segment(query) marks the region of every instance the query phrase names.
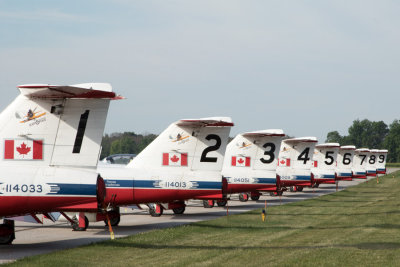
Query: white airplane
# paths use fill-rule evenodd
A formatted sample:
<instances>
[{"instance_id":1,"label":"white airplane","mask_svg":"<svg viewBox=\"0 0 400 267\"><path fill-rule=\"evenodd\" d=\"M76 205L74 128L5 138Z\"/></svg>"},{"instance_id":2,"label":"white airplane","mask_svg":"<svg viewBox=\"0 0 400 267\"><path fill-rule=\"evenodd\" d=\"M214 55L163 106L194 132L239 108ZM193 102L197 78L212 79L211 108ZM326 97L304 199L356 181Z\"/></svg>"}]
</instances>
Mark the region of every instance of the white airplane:
<instances>
[{"instance_id":1,"label":"white airplane","mask_svg":"<svg viewBox=\"0 0 400 267\"><path fill-rule=\"evenodd\" d=\"M352 168L353 178L362 179L366 179L367 177L367 173L366 169L369 158L369 156L370 150L366 148L355 149L355 153L354 155Z\"/></svg>"},{"instance_id":2,"label":"white airplane","mask_svg":"<svg viewBox=\"0 0 400 267\"><path fill-rule=\"evenodd\" d=\"M227 188L226 192L229 194L240 193L239 198L242 201L247 201L249 197L249 191L252 200L258 200L260 196L260 191L277 191L276 176L276 172L278 156L282 140L285 135L282 129L271 129L244 133L237 135L227 146L222 173L223 177L227 178Z\"/></svg>"},{"instance_id":3,"label":"white airplane","mask_svg":"<svg viewBox=\"0 0 400 267\"><path fill-rule=\"evenodd\" d=\"M335 184L336 174L336 163L337 157L339 150L340 144L336 143L326 143L322 144L317 144L315 147L313 158L312 170L314 181L313 187L318 187L322 183Z\"/></svg>"},{"instance_id":4,"label":"white airplane","mask_svg":"<svg viewBox=\"0 0 400 267\"><path fill-rule=\"evenodd\" d=\"M106 202L111 210L109 214L113 225L118 225L120 219L119 206L149 204L152 216L160 216L164 209L171 209L177 214L183 213L185 209L185 200L192 199L219 199L224 198L223 181L221 174L224 155L229 136L230 128L234 125L229 117L212 117L197 119L185 119L174 122L140 153L126 166L121 168L109 167L105 164L98 167L98 171L105 180L107 191ZM105 220L104 216L94 208L91 213L87 212L86 215L89 221L96 221Z\"/></svg>"},{"instance_id":5,"label":"white airplane","mask_svg":"<svg viewBox=\"0 0 400 267\"><path fill-rule=\"evenodd\" d=\"M355 152L356 147L352 145L347 145L349 146L341 146L338 153L337 160L336 175L336 179L337 181L344 180L351 181L353 176L352 169L352 164Z\"/></svg>"},{"instance_id":6,"label":"white airplane","mask_svg":"<svg viewBox=\"0 0 400 267\"><path fill-rule=\"evenodd\" d=\"M290 186L291 191L302 191L304 187L311 187L313 182L311 170L313 153L317 142L316 137L301 137L299 138L295 138L283 140L281 146L279 154L277 173L278 194L282 194L282 190Z\"/></svg>"},{"instance_id":7,"label":"white airplane","mask_svg":"<svg viewBox=\"0 0 400 267\"><path fill-rule=\"evenodd\" d=\"M30 215L37 220L36 213L45 213L55 211L83 211L101 206L105 197L105 185L103 180L96 171L102 137L110 100L119 98L113 93L110 84L92 83L67 86L45 85L36 84L24 85L19 86L20 94L0 115L1 135L0 149L3 153L0 162L0 167L2 174L0 178L0 218L3 218L3 224L0 224L0 244L10 244L15 237L14 222L11 217L22 215Z\"/></svg>"},{"instance_id":8,"label":"white airplane","mask_svg":"<svg viewBox=\"0 0 400 267\"><path fill-rule=\"evenodd\" d=\"M376 164L377 174L386 174L386 162L388 150L384 149L382 150L383 149L379 150L378 149L377 156L377 162Z\"/></svg>"},{"instance_id":9,"label":"white airplane","mask_svg":"<svg viewBox=\"0 0 400 267\"><path fill-rule=\"evenodd\" d=\"M377 176L377 163L379 159L378 157L379 155L379 150L377 149L371 149L368 154L368 160L366 164L366 172L367 176Z\"/></svg>"}]
</instances>

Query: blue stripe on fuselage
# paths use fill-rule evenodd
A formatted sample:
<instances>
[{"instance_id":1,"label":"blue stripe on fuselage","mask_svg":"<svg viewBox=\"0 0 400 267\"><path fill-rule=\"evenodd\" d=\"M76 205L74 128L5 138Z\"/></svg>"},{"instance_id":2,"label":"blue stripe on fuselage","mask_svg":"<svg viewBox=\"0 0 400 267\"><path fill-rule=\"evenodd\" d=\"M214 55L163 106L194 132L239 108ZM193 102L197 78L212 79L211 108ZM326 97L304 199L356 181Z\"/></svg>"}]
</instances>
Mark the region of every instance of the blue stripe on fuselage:
<instances>
[{"instance_id":1,"label":"blue stripe on fuselage","mask_svg":"<svg viewBox=\"0 0 400 267\"><path fill-rule=\"evenodd\" d=\"M157 186L154 185L160 182L162 180L125 180L109 179L105 179L105 181L106 187L111 188L161 188ZM222 180L221 182L199 181L189 181L197 185L189 189L221 189L222 187Z\"/></svg>"},{"instance_id":2,"label":"blue stripe on fuselage","mask_svg":"<svg viewBox=\"0 0 400 267\"><path fill-rule=\"evenodd\" d=\"M96 184L72 184L52 183L47 183L51 188L51 192L46 194L48 195L96 195Z\"/></svg>"}]
</instances>

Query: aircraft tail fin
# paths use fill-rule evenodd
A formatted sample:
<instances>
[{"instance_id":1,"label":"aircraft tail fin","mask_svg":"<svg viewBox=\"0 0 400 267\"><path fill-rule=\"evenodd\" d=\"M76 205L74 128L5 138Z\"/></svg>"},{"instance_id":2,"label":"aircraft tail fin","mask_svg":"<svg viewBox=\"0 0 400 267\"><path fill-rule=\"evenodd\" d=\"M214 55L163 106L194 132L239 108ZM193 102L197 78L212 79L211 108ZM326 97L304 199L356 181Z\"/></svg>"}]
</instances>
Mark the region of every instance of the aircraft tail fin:
<instances>
[{"instance_id":1,"label":"aircraft tail fin","mask_svg":"<svg viewBox=\"0 0 400 267\"><path fill-rule=\"evenodd\" d=\"M111 85L99 83L90 83L68 86L49 85L39 84L31 84L18 86L21 93L0 115L0 134L2 138L1 145L4 152L2 164L9 165L40 165L86 167L95 168L97 164L99 152L110 100L121 98L112 91Z\"/></svg>"},{"instance_id":2,"label":"aircraft tail fin","mask_svg":"<svg viewBox=\"0 0 400 267\"><path fill-rule=\"evenodd\" d=\"M271 130L266 130L242 133L238 135L229 143L227 147L224 161L223 172L223 176L241 176L245 173L250 174L250 172L259 171L270 171L275 172L277 165L278 155L282 139L285 135L281 129L273 129Z\"/></svg>"},{"instance_id":3,"label":"aircraft tail fin","mask_svg":"<svg viewBox=\"0 0 400 267\"><path fill-rule=\"evenodd\" d=\"M191 119L183 119L171 124L167 129L162 132L159 136L128 164L127 168L138 168L142 169L178 171L195 171L199 170L210 171L221 171L225 151L229 136L230 129L233 125L231 118L225 117L209 117L211 118Z\"/></svg>"}]
</instances>

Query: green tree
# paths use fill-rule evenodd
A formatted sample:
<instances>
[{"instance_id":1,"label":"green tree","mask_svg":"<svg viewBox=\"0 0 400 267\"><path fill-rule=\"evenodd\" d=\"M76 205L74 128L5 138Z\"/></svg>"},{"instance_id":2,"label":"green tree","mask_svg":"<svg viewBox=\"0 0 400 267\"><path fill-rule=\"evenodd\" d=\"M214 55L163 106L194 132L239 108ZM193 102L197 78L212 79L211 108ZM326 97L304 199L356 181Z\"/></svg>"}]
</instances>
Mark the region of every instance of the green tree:
<instances>
[{"instance_id":1,"label":"green tree","mask_svg":"<svg viewBox=\"0 0 400 267\"><path fill-rule=\"evenodd\" d=\"M400 121L398 120L394 120L392 124L390 126L389 131L384 141L383 145L388 151L387 161L390 162L400 162Z\"/></svg>"},{"instance_id":2,"label":"green tree","mask_svg":"<svg viewBox=\"0 0 400 267\"><path fill-rule=\"evenodd\" d=\"M343 138L339 133L338 131L332 131L327 134L327 137L325 142L330 143L337 143L342 144L342 140Z\"/></svg>"}]
</instances>

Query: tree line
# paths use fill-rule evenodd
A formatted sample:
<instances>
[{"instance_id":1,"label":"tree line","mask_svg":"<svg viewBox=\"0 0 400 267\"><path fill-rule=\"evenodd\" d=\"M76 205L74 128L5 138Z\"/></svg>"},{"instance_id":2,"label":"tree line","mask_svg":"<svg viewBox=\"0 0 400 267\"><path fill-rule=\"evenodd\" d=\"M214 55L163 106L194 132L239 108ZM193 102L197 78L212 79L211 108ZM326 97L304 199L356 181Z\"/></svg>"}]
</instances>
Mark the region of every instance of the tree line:
<instances>
[{"instance_id":1,"label":"tree line","mask_svg":"<svg viewBox=\"0 0 400 267\"><path fill-rule=\"evenodd\" d=\"M373 149L386 149L389 151L387 159L388 162L400 162L400 120L394 120L389 126L382 121L370 121L366 119L362 120L353 120L353 124L348 129L348 135L341 136L338 131L332 131L327 134L326 142L336 142L342 145L354 145L358 148L363 147Z\"/></svg>"},{"instance_id":2,"label":"tree line","mask_svg":"<svg viewBox=\"0 0 400 267\"><path fill-rule=\"evenodd\" d=\"M102 143L102 149L100 157L101 160L107 156L114 154L138 154L149 144L157 137L157 135L151 134L136 134L133 132L124 132L122 133L117 133L107 134L103 136Z\"/></svg>"}]
</instances>

